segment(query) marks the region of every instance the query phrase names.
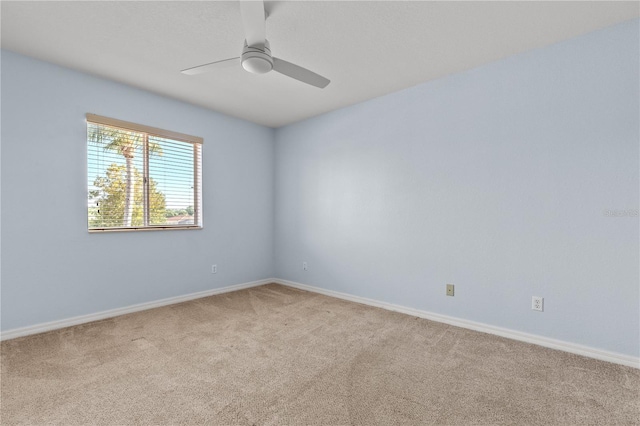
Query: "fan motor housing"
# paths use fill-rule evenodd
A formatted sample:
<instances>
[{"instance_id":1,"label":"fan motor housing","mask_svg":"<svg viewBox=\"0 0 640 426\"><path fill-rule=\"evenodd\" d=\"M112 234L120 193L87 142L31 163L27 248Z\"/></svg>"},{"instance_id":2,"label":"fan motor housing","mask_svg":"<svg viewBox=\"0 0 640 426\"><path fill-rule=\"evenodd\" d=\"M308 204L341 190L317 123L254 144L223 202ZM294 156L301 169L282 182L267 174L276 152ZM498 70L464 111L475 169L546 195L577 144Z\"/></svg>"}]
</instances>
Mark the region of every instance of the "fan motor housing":
<instances>
[{"instance_id":1,"label":"fan motor housing","mask_svg":"<svg viewBox=\"0 0 640 426\"><path fill-rule=\"evenodd\" d=\"M256 74L263 74L273 70L273 61L268 41L265 40L265 44L264 48L253 46L249 46L245 43L241 58L242 66L247 71Z\"/></svg>"}]
</instances>

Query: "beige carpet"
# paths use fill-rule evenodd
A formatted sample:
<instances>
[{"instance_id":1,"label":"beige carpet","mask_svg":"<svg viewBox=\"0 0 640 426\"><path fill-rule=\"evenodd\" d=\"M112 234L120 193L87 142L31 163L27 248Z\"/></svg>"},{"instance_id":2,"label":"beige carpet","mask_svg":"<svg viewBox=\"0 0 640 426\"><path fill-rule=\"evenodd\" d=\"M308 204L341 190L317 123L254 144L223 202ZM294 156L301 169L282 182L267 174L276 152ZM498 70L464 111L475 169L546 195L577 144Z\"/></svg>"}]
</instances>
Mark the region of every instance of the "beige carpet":
<instances>
[{"instance_id":1,"label":"beige carpet","mask_svg":"<svg viewBox=\"0 0 640 426\"><path fill-rule=\"evenodd\" d=\"M334 425L457 424L562 424L640 424L640 370L620 366L272 284L5 342L1 345L1 424L105 424Z\"/></svg>"}]
</instances>

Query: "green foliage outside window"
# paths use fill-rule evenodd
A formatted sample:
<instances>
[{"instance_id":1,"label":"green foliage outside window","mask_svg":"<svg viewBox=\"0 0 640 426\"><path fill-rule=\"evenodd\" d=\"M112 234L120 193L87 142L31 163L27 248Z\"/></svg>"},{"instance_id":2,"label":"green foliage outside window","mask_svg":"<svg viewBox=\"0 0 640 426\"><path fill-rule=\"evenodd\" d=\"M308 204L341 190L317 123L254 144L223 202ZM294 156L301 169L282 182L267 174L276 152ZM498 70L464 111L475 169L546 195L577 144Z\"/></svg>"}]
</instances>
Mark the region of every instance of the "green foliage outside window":
<instances>
[{"instance_id":1,"label":"green foliage outside window","mask_svg":"<svg viewBox=\"0 0 640 426\"><path fill-rule=\"evenodd\" d=\"M91 199L95 201L94 213L90 219L89 227L115 227L122 226L124 218L125 206L127 173L126 166L114 164L110 165L106 172L106 176L101 176L95 179L94 184L98 189L90 192ZM165 196L157 190L157 183L151 177L149 181L150 224L165 224ZM144 225L143 212L143 184L142 175L133 167L133 207L130 226L140 226Z\"/></svg>"}]
</instances>

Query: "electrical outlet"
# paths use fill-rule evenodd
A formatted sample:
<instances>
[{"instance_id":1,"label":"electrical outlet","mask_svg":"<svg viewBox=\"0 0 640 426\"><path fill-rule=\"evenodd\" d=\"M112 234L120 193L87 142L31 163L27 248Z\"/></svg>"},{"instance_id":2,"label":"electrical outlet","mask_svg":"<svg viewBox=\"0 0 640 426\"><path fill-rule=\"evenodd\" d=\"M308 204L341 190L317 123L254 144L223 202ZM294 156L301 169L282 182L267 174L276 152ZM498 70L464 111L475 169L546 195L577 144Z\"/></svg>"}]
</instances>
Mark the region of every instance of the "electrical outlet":
<instances>
[{"instance_id":1,"label":"electrical outlet","mask_svg":"<svg viewBox=\"0 0 640 426\"><path fill-rule=\"evenodd\" d=\"M305 272L306 270L307 272L308 268L307 262L303 262L302 264L302 268Z\"/></svg>"},{"instance_id":2,"label":"electrical outlet","mask_svg":"<svg viewBox=\"0 0 640 426\"><path fill-rule=\"evenodd\" d=\"M211 273L214 274L218 273L217 272L217 265L215 264L213 265L212 265L211 269Z\"/></svg>"},{"instance_id":3,"label":"electrical outlet","mask_svg":"<svg viewBox=\"0 0 640 426\"><path fill-rule=\"evenodd\" d=\"M532 304L531 309L534 310L543 312L543 303L544 299L541 297L533 296L532 299Z\"/></svg>"},{"instance_id":4,"label":"electrical outlet","mask_svg":"<svg viewBox=\"0 0 640 426\"><path fill-rule=\"evenodd\" d=\"M452 284L447 284L446 287L446 295L449 296L454 296L454 285Z\"/></svg>"}]
</instances>

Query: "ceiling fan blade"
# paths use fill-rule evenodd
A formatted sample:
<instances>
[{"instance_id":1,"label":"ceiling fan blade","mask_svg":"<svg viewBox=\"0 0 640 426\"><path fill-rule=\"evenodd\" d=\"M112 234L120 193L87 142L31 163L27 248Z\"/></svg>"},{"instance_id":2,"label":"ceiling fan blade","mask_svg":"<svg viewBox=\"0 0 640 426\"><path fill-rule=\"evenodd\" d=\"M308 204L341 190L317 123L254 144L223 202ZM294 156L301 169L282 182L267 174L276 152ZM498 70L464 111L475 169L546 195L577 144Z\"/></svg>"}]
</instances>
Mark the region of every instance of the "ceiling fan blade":
<instances>
[{"instance_id":1,"label":"ceiling fan blade","mask_svg":"<svg viewBox=\"0 0 640 426\"><path fill-rule=\"evenodd\" d=\"M204 73L211 71L215 69L224 68L240 64L240 57L236 57L202 65L182 70L181 73L189 75L192 75Z\"/></svg>"},{"instance_id":2,"label":"ceiling fan blade","mask_svg":"<svg viewBox=\"0 0 640 426\"><path fill-rule=\"evenodd\" d=\"M273 69L278 72L287 76L308 84L320 88L325 88L330 82L330 80L315 73L309 70L291 63L275 57L273 57Z\"/></svg>"},{"instance_id":3,"label":"ceiling fan blade","mask_svg":"<svg viewBox=\"0 0 640 426\"><path fill-rule=\"evenodd\" d=\"M246 42L249 47L256 47L263 48L266 40L266 30L265 19L266 21L264 2L261 0L240 0L240 7L243 23L246 41Z\"/></svg>"}]
</instances>

